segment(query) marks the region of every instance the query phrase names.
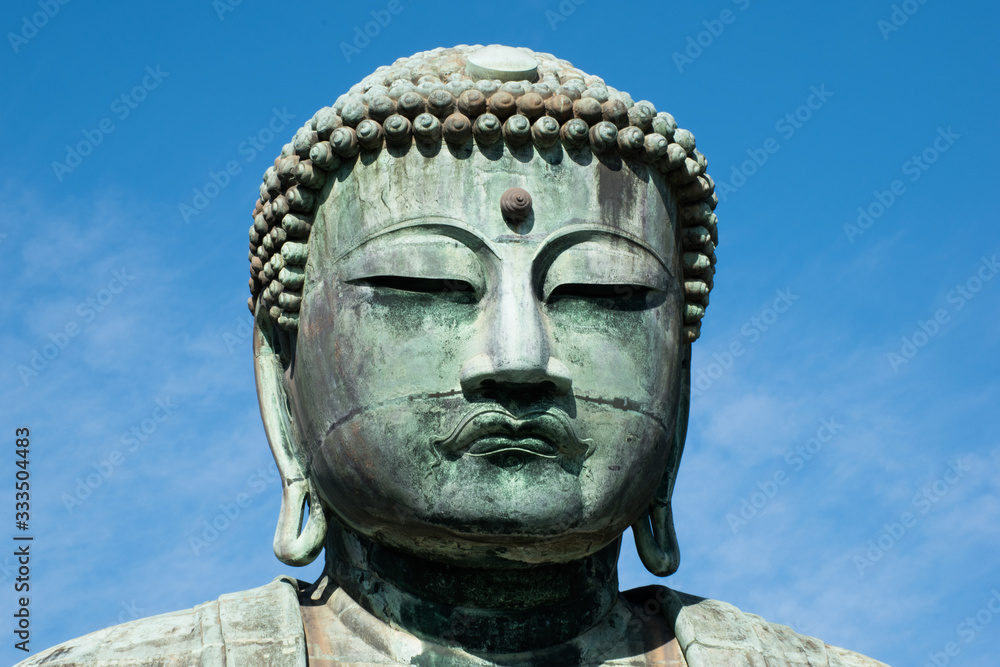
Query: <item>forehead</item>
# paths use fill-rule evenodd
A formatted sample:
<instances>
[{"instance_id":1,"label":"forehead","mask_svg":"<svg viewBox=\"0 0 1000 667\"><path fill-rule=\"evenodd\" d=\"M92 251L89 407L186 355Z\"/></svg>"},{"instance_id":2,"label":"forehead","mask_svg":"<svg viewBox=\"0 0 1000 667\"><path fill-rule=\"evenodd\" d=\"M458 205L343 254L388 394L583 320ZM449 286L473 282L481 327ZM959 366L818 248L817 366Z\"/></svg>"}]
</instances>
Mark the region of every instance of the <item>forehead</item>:
<instances>
[{"instance_id":1,"label":"forehead","mask_svg":"<svg viewBox=\"0 0 1000 667\"><path fill-rule=\"evenodd\" d=\"M623 163L616 157L603 161L589 153L574 160L564 153L547 157L520 158L506 151L501 156L487 157L476 149L469 155L455 156L446 149L429 158L414 149L399 157L382 150L375 158L343 168L329 184L327 194L319 210L309 255L337 256L387 227L424 218L450 219L483 232L487 238L538 242L567 224L582 223L613 227L628 236L638 237L666 259L675 256L674 206L661 174L640 164ZM524 188L531 196L533 220L525 235L516 234L504 221L499 203L504 191L514 187Z\"/></svg>"}]
</instances>

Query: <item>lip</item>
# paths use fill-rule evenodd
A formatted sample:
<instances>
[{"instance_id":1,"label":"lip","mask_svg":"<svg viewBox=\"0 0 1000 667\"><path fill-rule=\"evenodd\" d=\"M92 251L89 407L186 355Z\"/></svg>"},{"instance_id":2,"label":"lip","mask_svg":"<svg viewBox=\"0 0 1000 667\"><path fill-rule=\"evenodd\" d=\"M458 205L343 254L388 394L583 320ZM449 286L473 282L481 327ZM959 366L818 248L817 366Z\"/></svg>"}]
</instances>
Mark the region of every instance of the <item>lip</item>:
<instances>
[{"instance_id":1,"label":"lip","mask_svg":"<svg viewBox=\"0 0 1000 667\"><path fill-rule=\"evenodd\" d=\"M554 444L546 440L532 436L518 438L497 434L483 436L471 443L465 452L468 456L483 457L514 453L525 453L548 459L556 459L560 449Z\"/></svg>"},{"instance_id":2,"label":"lip","mask_svg":"<svg viewBox=\"0 0 1000 667\"><path fill-rule=\"evenodd\" d=\"M568 417L560 411L554 410L535 411L518 418L498 406L475 407L461 419L453 431L446 436L434 440L433 445L449 455L483 457L509 453L523 453L549 459L563 458L584 459L590 456L594 449L591 441L580 439Z\"/></svg>"}]
</instances>

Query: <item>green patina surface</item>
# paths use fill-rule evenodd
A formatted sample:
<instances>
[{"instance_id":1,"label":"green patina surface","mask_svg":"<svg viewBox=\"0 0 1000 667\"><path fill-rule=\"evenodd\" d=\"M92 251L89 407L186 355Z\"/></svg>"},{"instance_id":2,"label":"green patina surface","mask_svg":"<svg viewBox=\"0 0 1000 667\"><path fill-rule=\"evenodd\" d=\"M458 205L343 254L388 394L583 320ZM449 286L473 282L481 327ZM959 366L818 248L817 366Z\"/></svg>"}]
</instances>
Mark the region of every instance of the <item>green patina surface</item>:
<instances>
[{"instance_id":1,"label":"green patina surface","mask_svg":"<svg viewBox=\"0 0 1000 667\"><path fill-rule=\"evenodd\" d=\"M80 638L35 657L23 664L380 665L753 665L878 665L715 601L683 596L662 587L619 593L616 564L622 533L632 525L642 560L654 574L670 575L680 562L669 503L687 429L689 357L711 286L716 238L713 187L691 133L677 128L672 118L549 56L495 46L479 52L461 47L419 55L378 72L303 127L266 175L251 232L251 307L256 317L254 355L262 419L284 486L274 552L286 563L304 565L326 550L325 575L311 587L289 580Z\"/></svg>"}]
</instances>

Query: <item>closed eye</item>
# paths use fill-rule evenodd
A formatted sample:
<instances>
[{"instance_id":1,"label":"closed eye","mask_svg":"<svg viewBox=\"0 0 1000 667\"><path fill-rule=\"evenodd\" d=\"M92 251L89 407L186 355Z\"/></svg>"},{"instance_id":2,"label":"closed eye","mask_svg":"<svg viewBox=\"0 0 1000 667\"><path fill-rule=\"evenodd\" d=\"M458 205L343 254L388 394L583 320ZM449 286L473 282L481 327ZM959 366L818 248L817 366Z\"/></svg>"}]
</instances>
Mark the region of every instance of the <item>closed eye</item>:
<instances>
[{"instance_id":1,"label":"closed eye","mask_svg":"<svg viewBox=\"0 0 1000 667\"><path fill-rule=\"evenodd\" d=\"M366 278L348 281L352 284L365 285L376 288L423 294L464 295L475 296L476 290L471 284L465 281L454 279L443 279L421 278L402 276L374 276Z\"/></svg>"},{"instance_id":2,"label":"closed eye","mask_svg":"<svg viewBox=\"0 0 1000 667\"><path fill-rule=\"evenodd\" d=\"M638 296L643 297L653 290L645 286L618 284L611 285L599 284L563 284L556 287L549 295L549 300L561 298L606 299L626 299Z\"/></svg>"},{"instance_id":3,"label":"closed eye","mask_svg":"<svg viewBox=\"0 0 1000 667\"><path fill-rule=\"evenodd\" d=\"M645 286L628 284L588 284L566 283L558 286L551 291L546 301L551 304L569 300L579 300L591 302L597 305L616 310L640 310L658 305L662 302L663 292Z\"/></svg>"}]
</instances>

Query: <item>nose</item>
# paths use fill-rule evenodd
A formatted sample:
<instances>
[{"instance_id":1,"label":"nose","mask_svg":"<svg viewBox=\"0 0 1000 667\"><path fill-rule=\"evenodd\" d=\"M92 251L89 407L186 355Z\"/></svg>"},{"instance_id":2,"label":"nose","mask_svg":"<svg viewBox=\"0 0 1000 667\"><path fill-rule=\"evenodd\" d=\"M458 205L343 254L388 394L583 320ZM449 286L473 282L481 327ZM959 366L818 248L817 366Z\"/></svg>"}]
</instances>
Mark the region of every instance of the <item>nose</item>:
<instances>
[{"instance_id":1,"label":"nose","mask_svg":"<svg viewBox=\"0 0 1000 667\"><path fill-rule=\"evenodd\" d=\"M540 306L527 279L519 283L508 280L487 305L480 334L482 351L469 359L462 365L460 381L464 393L474 393L498 387L517 388L561 395L570 394L572 387L572 380L568 368L553 355L553 343Z\"/></svg>"}]
</instances>

